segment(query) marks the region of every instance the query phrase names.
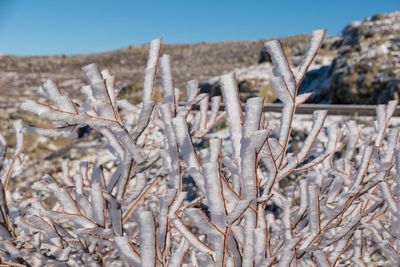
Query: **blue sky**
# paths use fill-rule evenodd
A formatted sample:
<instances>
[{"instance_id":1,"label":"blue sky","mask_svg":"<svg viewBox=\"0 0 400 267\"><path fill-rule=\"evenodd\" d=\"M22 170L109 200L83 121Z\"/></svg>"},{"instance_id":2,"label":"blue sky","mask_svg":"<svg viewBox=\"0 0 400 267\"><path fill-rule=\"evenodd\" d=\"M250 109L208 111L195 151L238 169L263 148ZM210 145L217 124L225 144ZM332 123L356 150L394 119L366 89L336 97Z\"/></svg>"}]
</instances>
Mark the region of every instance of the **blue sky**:
<instances>
[{"instance_id":1,"label":"blue sky","mask_svg":"<svg viewBox=\"0 0 400 267\"><path fill-rule=\"evenodd\" d=\"M162 36L166 43L189 43L207 41L244 40L303 33L307 33L317 28L326 28L330 35L337 34L348 22L378 13L400 10L400 0L294 0L265 1L247 0L242 1L230 0L175 0L166 1L156 0L151 1L119 0L108 1L80 0L0 0L0 52L18 55L75 54L113 50L131 45L146 43L150 40Z\"/></svg>"}]
</instances>

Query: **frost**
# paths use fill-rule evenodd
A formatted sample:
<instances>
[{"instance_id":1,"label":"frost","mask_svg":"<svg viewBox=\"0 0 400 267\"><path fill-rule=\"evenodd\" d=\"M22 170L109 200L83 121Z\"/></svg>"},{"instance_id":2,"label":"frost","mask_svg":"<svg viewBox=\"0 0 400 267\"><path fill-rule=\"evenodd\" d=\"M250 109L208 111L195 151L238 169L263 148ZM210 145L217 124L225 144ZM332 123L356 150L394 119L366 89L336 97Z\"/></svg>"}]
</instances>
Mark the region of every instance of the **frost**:
<instances>
[{"instance_id":1,"label":"frost","mask_svg":"<svg viewBox=\"0 0 400 267\"><path fill-rule=\"evenodd\" d=\"M23 125L19 120L14 125L16 136L15 147L8 148L5 139L0 135L0 262L5 265L60 266L215 266L394 266L400 259L400 170L399 129L391 126L392 117L397 104L396 100L378 107L375 128L364 129L354 120L332 122L325 111L315 111L311 122L307 123L306 137L299 141L292 134L296 127L305 123L296 116L296 107L306 101L310 94L297 95L297 90L321 44L326 31L317 29L312 35L309 49L297 70L292 69L279 42L271 41L266 44L274 65L272 80L276 94L285 106L277 124L263 110L263 98L249 98L242 108L234 72L220 76L222 96L210 97L206 94L199 94L198 81L188 81L185 92L174 87L170 55L160 57L161 39L151 41L145 73L142 103L137 105L118 99L114 76L110 70L101 71L95 63L82 68L87 85L80 89L85 101L79 103L59 91L55 83L48 81L37 91L46 101L28 100L21 105L22 109L35 113L51 122L52 126L46 129ZM24 167L24 132L53 136L69 133L87 124L101 134L112 159L112 164L95 164L84 162L63 162L61 177L46 175L32 185L32 196L14 194L13 186ZM157 73L161 76L163 99L159 104L153 98ZM191 187L185 179L193 181Z\"/></svg>"}]
</instances>

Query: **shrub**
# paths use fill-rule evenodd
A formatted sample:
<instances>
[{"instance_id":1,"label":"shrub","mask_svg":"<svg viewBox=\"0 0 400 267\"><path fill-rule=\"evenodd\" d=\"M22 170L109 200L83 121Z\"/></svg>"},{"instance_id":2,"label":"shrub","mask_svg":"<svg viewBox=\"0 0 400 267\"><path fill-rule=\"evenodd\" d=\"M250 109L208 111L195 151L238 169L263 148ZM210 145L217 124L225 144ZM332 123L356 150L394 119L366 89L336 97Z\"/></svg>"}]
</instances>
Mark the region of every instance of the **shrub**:
<instances>
[{"instance_id":1,"label":"shrub","mask_svg":"<svg viewBox=\"0 0 400 267\"><path fill-rule=\"evenodd\" d=\"M11 157L6 157L6 143L1 138L2 158L0 201L0 259L3 264L17 266L100 266L293 266L392 265L399 261L400 241L399 215L400 203L399 193L400 153L398 146L399 128L389 128L389 122L397 103L377 107L376 131L364 131L352 120L344 124L334 123L325 128L326 111L314 111L311 130L300 146L292 147L291 132L294 125L296 106L305 102L309 94L297 95L297 90L321 44L326 31L318 30L313 33L309 49L297 70L292 70L278 41L265 43L274 65L272 82L276 95L284 104L278 129L273 128L263 111L263 97L249 98L242 112L235 76L231 73L221 76L222 97L199 94L197 81L187 82L185 101L180 101L181 92L174 88L169 55L159 56L161 40L151 41L141 104L135 105L117 99L118 93L114 87L115 78L109 70L100 71L94 63L81 68L88 85L81 88L86 100L79 103L62 94L51 80L45 83L38 92L46 101L27 101L20 107L52 122L52 128L23 128L21 122L16 122L16 147ZM97 130L107 139L109 151L114 155L114 168L106 172L103 167L81 162L76 164L77 168L70 170L64 165L62 178L56 179L47 175L35 183L31 199L14 194L9 182L18 176L23 162L23 132L29 130L45 136L68 134L74 129L86 125ZM158 66L163 90L163 103L154 103L153 90ZM226 121L229 131L227 138L217 125ZM189 187L183 183L184 178L193 180L195 185ZM218 112L222 98L225 112ZM194 105L199 105L199 111L192 110ZM281 181L292 179L284 186Z\"/></svg>"}]
</instances>

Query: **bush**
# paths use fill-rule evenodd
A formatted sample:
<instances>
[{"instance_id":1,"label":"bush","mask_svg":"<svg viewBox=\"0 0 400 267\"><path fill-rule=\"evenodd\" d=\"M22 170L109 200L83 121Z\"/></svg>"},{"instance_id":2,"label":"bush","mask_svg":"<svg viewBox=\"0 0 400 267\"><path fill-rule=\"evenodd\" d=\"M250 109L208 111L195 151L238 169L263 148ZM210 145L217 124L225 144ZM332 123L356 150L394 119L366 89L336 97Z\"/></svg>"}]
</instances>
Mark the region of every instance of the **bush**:
<instances>
[{"instance_id":1,"label":"bush","mask_svg":"<svg viewBox=\"0 0 400 267\"><path fill-rule=\"evenodd\" d=\"M192 80L187 83L185 101L179 101L181 92L174 88L169 55L159 56L161 40L151 41L141 104L135 105L117 99L118 92L114 88L115 77L108 70L100 71L94 63L81 68L88 84L81 89L86 101L79 103L60 93L55 84L48 81L38 91L45 101L27 101L20 107L52 122L52 128L23 127L20 121L15 123L16 146L11 157L7 156L6 142L1 138L2 164L0 189L0 259L3 264L13 266L101 266L295 266L392 265L399 261L400 244L399 211L400 165L399 128L387 129L397 103L377 107L376 131L363 131L353 120L341 125L336 122L325 128L326 111L314 111L311 130L299 146L292 146L291 131L294 126L296 106L305 102L309 94L297 95L297 90L321 44L326 31L316 30L313 34L308 52L296 71L291 69L279 41L266 42L266 47L274 65L273 88L284 106L278 130L273 128L264 113L262 96L248 99L243 113L234 74L221 75L221 88L225 111L220 113L221 96L198 95L198 83ZM48 175L35 183L31 198L14 194L9 182L18 177L23 161L23 131L32 131L44 136L67 135L74 129L87 125L96 130L107 139L109 151L114 155L114 166L109 170L82 161L70 170L63 164L63 176L58 180ZM158 65L160 70L164 102L155 104L153 91ZM225 130L219 128L224 122L229 126L229 137L224 137ZM183 180L195 182L191 185L184 184ZM192 110L194 105L199 105L199 111Z\"/></svg>"}]
</instances>

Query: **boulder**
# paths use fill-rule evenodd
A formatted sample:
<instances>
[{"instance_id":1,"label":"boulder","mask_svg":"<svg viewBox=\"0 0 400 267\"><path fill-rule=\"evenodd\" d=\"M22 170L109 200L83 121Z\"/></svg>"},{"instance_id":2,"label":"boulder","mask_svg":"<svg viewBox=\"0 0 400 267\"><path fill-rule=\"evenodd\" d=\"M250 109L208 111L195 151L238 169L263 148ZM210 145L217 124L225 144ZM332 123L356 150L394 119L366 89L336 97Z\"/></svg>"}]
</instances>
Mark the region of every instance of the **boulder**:
<instances>
[{"instance_id":1,"label":"boulder","mask_svg":"<svg viewBox=\"0 0 400 267\"><path fill-rule=\"evenodd\" d=\"M240 93L241 99L244 103L250 97L260 96L264 97L265 102L270 103L275 101L276 97L272 88L270 84L270 80L272 71L272 65L269 63L261 63L263 64L258 64L247 67L239 68L233 70L236 76ZM210 79L200 84L201 93L207 93L212 96L221 94L219 80L219 76Z\"/></svg>"}]
</instances>

